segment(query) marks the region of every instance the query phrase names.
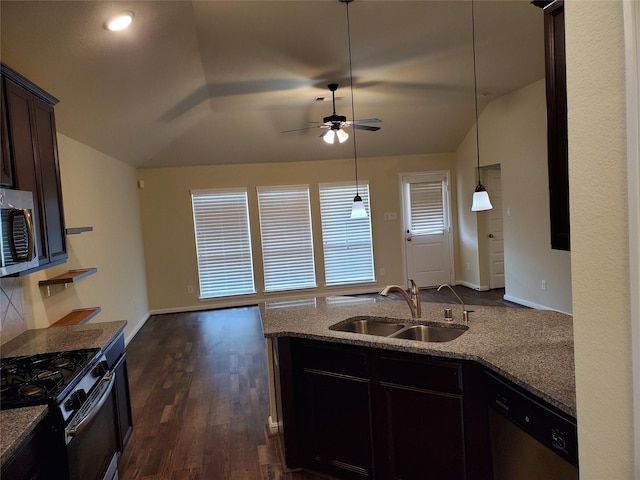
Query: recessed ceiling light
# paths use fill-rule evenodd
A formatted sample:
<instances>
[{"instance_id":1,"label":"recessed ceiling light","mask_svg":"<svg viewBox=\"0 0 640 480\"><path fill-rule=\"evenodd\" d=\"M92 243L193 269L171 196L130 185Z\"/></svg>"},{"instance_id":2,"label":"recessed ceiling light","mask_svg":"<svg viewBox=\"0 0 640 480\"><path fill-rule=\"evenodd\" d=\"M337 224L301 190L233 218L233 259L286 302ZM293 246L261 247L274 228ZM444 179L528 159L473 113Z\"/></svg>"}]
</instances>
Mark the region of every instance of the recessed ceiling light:
<instances>
[{"instance_id":1,"label":"recessed ceiling light","mask_svg":"<svg viewBox=\"0 0 640 480\"><path fill-rule=\"evenodd\" d=\"M126 28L131 24L133 16L133 12L123 12L109 19L105 24L107 29L113 31L118 31L122 30Z\"/></svg>"}]
</instances>

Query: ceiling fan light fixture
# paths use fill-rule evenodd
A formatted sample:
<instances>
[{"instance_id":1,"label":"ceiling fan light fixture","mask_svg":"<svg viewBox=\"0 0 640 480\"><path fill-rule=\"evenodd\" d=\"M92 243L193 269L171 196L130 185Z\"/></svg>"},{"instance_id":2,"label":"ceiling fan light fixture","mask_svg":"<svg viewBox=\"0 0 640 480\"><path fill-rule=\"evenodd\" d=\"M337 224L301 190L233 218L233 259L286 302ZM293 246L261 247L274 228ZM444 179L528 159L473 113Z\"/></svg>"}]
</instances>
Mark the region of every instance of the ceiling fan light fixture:
<instances>
[{"instance_id":1,"label":"ceiling fan light fixture","mask_svg":"<svg viewBox=\"0 0 640 480\"><path fill-rule=\"evenodd\" d=\"M350 219L354 219L367 218L368 216L364 204L361 197L357 194L355 195L352 207Z\"/></svg>"},{"instance_id":2,"label":"ceiling fan light fixture","mask_svg":"<svg viewBox=\"0 0 640 480\"><path fill-rule=\"evenodd\" d=\"M340 129L336 131L336 136L339 142L340 143L344 143L349 137L349 136L344 130Z\"/></svg>"},{"instance_id":3,"label":"ceiling fan light fixture","mask_svg":"<svg viewBox=\"0 0 640 480\"><path fill-rule=\"evenodd\" d=\"M104 26L111 31L120 31L126 29L132 22L133 17L133 13L129 11L123 12L108 19Z\"/></svg>"},{"instance_id":4,"label":"ceiling fan light fixture","mask_svg":"<svg viewBox=\"0 0 640 480\"><path fill-rule=\"evenodd\" d=\"M333 144L335 141L336 134L335 133L333 130L328 130L322 137L325 143L326 142L328 144Z\"/></svg>"}]
</instances>

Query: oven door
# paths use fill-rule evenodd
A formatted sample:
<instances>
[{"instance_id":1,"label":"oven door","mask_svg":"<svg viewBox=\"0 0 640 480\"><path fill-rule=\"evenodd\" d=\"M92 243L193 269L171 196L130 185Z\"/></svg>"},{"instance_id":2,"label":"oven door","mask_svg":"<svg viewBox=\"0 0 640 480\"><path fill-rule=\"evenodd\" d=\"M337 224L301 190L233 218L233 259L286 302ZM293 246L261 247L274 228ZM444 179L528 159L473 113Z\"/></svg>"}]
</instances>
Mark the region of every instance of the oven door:
<instances>
[{"instance_id":1,"label":"oven door","mask_svg":"<svg viewBox=\"0 0 640 480\"><path fill-rule=\"evenodd\" d=\"M113 388L115 384L115 372L110 372L104 376L99 385L89 396L83 406L69 423L65 431L66 437L70 476L70 480L110 480L117 479L118 439L114 392Z\"/></svg>"}]
</instances>

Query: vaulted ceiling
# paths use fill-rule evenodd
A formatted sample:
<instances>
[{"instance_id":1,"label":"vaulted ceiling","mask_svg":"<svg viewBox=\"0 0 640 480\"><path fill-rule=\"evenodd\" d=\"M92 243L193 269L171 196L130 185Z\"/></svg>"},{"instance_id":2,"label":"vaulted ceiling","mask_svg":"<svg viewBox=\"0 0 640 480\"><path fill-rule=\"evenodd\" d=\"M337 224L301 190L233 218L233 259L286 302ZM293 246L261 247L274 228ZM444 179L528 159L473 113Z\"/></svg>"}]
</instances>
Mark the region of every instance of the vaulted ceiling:
<instances>
[{"instance_id":1,"label":"vaulted ceiling","mask_svg":"<svg viewBox=\"0 0 640 480\"><path fill-rule=\"evenodd\" d=\"M280 132L311 126L333 112L327 84L338 83L336 111L352 120L347 35L346 5L337 0L247 1L1 1L1 55L2 61L59 99L56 114L58 132L137 167L267 162L350 158L353 154L353 135L343 144L328 145L318 138L322 130L315 128L289 133ZM356 0L349 4L354 82L355 118L381 118L378 132L356 131L358 157L454 151L474 123L471 2L465 1ZM543 12L525 0L496 1L475 0L475 25L479 100L481 108L491 100L544 77ZM133 25L123 32L110 32L104 28L105 19L126 9L134 12Z\"/></svg>"}]
</instances>

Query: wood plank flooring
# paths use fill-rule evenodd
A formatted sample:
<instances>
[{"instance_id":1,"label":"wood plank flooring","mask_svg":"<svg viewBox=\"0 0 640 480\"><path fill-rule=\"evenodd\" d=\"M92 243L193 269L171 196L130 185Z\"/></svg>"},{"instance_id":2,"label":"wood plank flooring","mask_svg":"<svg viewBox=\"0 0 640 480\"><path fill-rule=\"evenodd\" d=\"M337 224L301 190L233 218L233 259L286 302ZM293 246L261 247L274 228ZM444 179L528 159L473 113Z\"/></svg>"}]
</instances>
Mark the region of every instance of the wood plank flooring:
<instances>
[{"instance_id":1,"label":"wood plank flooring","mask_svg":"<svg viewBox=\"0 0 640 480\"><path fill-rule=\"evenodd\" d=\"M257 306L152 316L127 348L134 428L128 444L119 462L120 479L176 480L180 479L235 480L313 480L327 478L307 473L286 471L281 463L277 438L266 435L266 420L268 416L268 392L265 344ZM479 292L456 286L457 293L471 304L505 305L501 298L505 291ZM445 292L421 291L423 301L454 301Z\"/></svg>"}]
</instances>

